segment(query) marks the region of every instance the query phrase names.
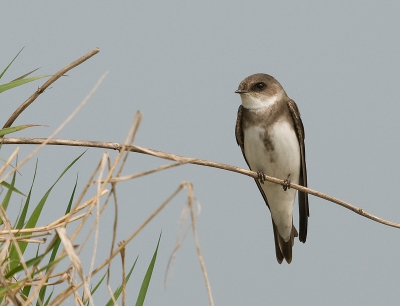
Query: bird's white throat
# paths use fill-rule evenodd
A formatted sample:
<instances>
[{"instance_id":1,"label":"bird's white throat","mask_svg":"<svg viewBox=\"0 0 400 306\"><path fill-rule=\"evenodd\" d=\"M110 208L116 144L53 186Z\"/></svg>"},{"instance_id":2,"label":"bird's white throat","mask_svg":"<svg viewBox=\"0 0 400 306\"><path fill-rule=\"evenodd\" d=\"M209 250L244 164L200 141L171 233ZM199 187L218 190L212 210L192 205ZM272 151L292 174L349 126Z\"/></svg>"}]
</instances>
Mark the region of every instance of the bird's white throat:
<instances>
[{"instance_id":1,"label":"bird's white throat","mask_svg":"<svg viewBox=\"0 0 400 306\"><path fill-rule=\"evenodd\" d=\"M242 100L242 106L247 109L253 109L268 108L278 101L281 97L283 95L278 94L269 97L262 95L254 95L250 93L245 93L240 95Z\"/></svg>"}]
</instances>

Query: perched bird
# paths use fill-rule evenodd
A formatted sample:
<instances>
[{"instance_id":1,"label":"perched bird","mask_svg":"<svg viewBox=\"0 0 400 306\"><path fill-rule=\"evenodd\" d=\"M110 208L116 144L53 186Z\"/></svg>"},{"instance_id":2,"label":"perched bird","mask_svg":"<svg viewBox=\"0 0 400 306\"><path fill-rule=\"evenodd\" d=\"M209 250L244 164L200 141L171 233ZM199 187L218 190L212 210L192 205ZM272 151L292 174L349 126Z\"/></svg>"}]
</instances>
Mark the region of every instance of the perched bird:
<instances>
[{"instance_id":1,"label":"perched bird","mask_svg":"<svg viewBox=\"0 0 400 306\"><path fill-rule=\"evenodd\" d=\"M235 130L237 142L241 149L246 162L251 170L258 172L259 176L255 181L271 213L277 261L281 264L284 258L289 264L292 260L292 249L294 242L294 237L298 236L297 231L293 224L293 207L296 194L296 190L290 188L290 182L307 187L307 178L305 158L304 129L298 108L295 102L289 98L280 83L272 76L260 73L249 76L242 81L235 93L240 94L243 103L239 106ZM308 193L299 192L298 200L299 204L299 239L303 244L306 240L309 212ZM264 180L264 175L270 176L285 180L284 187Z\"/></svg>"}]
</instances>

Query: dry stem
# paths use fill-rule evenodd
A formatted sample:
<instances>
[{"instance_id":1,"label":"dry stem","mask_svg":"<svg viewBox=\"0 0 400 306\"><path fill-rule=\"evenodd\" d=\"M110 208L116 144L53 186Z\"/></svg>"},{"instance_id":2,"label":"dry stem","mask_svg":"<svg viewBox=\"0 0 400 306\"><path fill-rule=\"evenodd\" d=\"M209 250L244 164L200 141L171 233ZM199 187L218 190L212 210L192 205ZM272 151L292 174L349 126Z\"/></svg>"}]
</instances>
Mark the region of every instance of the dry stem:
<instances>
[{"instance_id":1,"label":"dry stem","mask_svg":"<svg viewBox=\"0 0 400 306\"><path fill-rule=\"evenodd\" d=\"M191 183L187 182L186 181L186 186L188 190L188 201L189 203L191 220L192 230L194 236L196 248L197 253L201 268L205 281L207 291L209 299L210 306L214 306L214 303L211 290L211 287L207 273L205 265L201 251L197 233L196 226L196 218L194 214L194 207L193 203L194 199L193 192L193 187Z\"/></svg>"},{"instance_id":2,"label":"dry stem","mask_svg":"<svg viewBox=\"0 0 400 306\"><path fill-rule=\"evenodd\" d=\"M211 167L243 174L254 178L258 178L258 174L253 171L233 166L195 158L191 158L154 150L131 145L123 148L128 151L145 154L161 158L175 161L182 164L186 164L187 163ZM291 188L308 193L315 196L337 204L350 210L362 216L382 224L400 229L400 224L385 220L375 216L363 210L346 202L315 190L291 183ZM85 147L91 147L111 149L120 151L125 145L111 142L89 141L68 140L62 139L53 139L47 142L48 145L80 146ZM5 138L1 141L5 144L41 144L47 140L44 138ZM284 181L270 176L265 176L265 180L278 184L283 185Z\"/></svg>"}]
</instances>

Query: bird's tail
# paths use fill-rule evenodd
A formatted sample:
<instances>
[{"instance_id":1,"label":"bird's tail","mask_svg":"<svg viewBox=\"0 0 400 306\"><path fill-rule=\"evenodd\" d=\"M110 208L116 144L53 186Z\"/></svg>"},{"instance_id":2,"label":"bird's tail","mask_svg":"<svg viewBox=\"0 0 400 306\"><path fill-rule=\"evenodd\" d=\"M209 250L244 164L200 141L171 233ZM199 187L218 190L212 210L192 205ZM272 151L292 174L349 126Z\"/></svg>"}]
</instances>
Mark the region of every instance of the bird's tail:
<instances>
[{"instance_id":1,"label":"bird's tail","mask_svg":"<svg viewBox=\"0 0 400 306\"><path fill-rule=\"evenodd\" d=\"M298 237L298 233L294 225L292 223L292 231L290 239L288 241L284 241L284 240L279 234L275 224L273 220L272 220L274 236L276 253L276 257L279 264L281 264L284 258L286 260L288 264L290 264L292 260L292 248L294 244L294 237Z\"/></svg>"}]
</instances>

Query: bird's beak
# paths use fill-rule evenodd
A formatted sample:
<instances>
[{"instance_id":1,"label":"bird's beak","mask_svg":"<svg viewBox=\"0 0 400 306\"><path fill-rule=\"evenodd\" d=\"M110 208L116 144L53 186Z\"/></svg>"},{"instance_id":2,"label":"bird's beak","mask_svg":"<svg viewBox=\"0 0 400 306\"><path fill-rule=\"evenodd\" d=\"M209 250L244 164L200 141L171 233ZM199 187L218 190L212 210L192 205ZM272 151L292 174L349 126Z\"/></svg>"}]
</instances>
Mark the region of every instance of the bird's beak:
<instances>
[{"instance_id":1,"label":"bird's beak","mask_svg":"<svg viewBox=\"0 0 400 306\"><path fill-rule=\"evenodd\" d=\"M248 91L239 89L234 92L236 93L241 94L248 93L246 92Z\"/></svg>"}]
</instances>

